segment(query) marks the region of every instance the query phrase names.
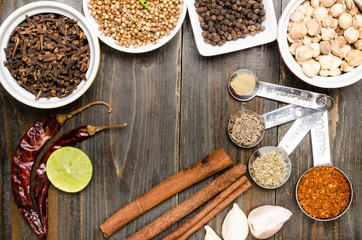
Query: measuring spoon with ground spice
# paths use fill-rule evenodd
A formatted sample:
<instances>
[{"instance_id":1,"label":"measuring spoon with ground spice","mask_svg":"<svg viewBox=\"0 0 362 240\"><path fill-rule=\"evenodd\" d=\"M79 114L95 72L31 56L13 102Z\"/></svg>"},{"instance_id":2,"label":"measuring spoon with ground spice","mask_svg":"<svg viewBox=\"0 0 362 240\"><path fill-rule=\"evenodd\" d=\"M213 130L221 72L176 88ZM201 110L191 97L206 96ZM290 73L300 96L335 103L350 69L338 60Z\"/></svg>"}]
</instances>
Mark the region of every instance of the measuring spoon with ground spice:
<instances>
[{"instance_id":1,"label":"measuring spoon with ground spice","mask_svg":"<svg viewBox=\"0 0 362 240\"><path fill-rule=\"evenodd\" d=\"M296 105L321 111L329 110L329 105L327 104L327 100L332 98L325 94L316 93L300 89L293 88L259 81L255 74L251 71L246 69L240 69L233 73L229 79L228 84L228 88L230 93L236 100L243 101L248 101L257 96L282 102Z\"/></svg>"},{"instance_id":2,"label":"measuring spoon with ground spice","mask_svg":"<svg viewBox=\"0 0 362 240\"><path fill-rule=\"evenodd\" d=\"M268 189L274 189L281 186L289 179L291 171L291 162L288 156L296 147L300 143L304 137L315 124L324 112L319 111L310 115L297 119L282 139L277 147L271 146L267 146L257 149L249 159L248 168L251 177L260 187Z\"/></svg>"},{"instance_id":3,"label":"measuring spoon with ground spice","mask_svg":"<svg viewBox=\"0 0 362 240\"><path fill-rule=\"evenodd\" d=\"M328 119L327 111L326 111L320 119L319 119L311 130L311 134L313 155L313 163L314 167L305 172L298 181L296 188L296 197L298 205L305 214L311 218L318 221L329 221L337 219L347 211L351 205L353 196L353 192L351 183L345 174L340 170L331 165L331 161L329 140Z\"/></svg>"},{"instance_id":4,"label":"measuring spoon with ground spice","mask_svg":"<svg viewBox=\"0 0 362 240\"><path fill-rule=\"evenodd\" d=\"M254 112L249 110L242 110L234 114L230 119L228 125L228 134L232 142L238 146L244 148L250 148L255 146L260 143L264 136L265 130L294 120L298 118L306 116L319 111L294 105L288 105L283 107L262 115L261 116Z\"/></svg>"}]
</instances>

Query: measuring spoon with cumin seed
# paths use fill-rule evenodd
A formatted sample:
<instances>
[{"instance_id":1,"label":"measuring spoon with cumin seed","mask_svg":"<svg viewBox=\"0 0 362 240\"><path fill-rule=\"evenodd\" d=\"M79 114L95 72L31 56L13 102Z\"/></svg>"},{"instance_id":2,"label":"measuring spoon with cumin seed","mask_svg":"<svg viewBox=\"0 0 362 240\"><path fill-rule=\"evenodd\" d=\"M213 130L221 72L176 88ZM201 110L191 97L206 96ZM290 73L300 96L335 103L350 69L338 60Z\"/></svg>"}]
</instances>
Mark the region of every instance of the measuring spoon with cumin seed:
<instances>
[{"instance_id":1,"label":"measuring spoon with cumin seed","mask_svg":"<svg viewBox=\"0 0 362 240\"><path fill-rule=\"evenodd\" d=\"M245 148L251 148L255 146L260 143L264 136L265 130L294 120L303 117L319 111L312 109L298 106L294 105L288 105L283 107L261 115L261 116L254 112L249 110L243 110L239 111L232 115L229 121L228 126L228 133L229 137L234 144L240 147ZM241 142L237 139L233 137L233 128L235 120L243 114L246 114L259 120L259 121L262 126L262 131L255 134L252 138L251 143L245 141L241 141Z\"/></svg>"},{"instance_id":2,"label":"measuring spoon with cumin seed","mask_svg":"<svg viewBox=\"0 0 362 240\"><path fill-rule=\"evenodd\" d=\"M351 205L353 196L353 192L352 185L350 181L346 175L339 169L332 166L331 162L330 147L329 139L328 120L328 115L326 111L321 118L318 120L311 130L311 137L313 157L313 163L314 167L306 171L300 178L296 186L296 200L301 210L309 217L315 220L320 221L329 221L337 219L341 216L348 210ZM298 196L298 189L300 183L304 176L309 172L322 170L322 167L332 168L338 172L347 180L343 183L349 185L350 197L348 202L340 202L339 205L346 208L336 216L329 218L317 218L312 216L306 212L303 208ZM339 188L336 186L329 186L330 195L334 190L341 194L342 189L332 189L335 188ZM323 189L319 189L319 192L323 192Z\"/></svg>"},{"instance_id":3,"label":"measuring spoon with cumin seed","mask_svg":"<svg viewBox=\"0 0 362 240\"><path fill-rule=\"evenodd\" d=\"M288 87L264 82L258 80L257 76L251 71L246 69L240 69L233 73L230 77L228 83L228 89L232 97L239 101L248 101L257 96L282 102L296 105L304 107L309 108L315 109L320 111L329 110L330 108L327 103L327 99L333 99L327 95L304 90L295 88ZM246 93L242 95L238 95L231 85L231 82L238 76L243 74L249 74L254 77L255 82L254 89L250 92Z\"/></svg>"},{"instance_id":4,"label":"measuring spoon with cumin seed","mask_svg":"<svg viewBox=\"0 0 362 240\"><path fill-rule=\"evenodd\" d=\"M248 166L248 170L252 179L253 179L256 184L263 188L268 189L275 189L280 187L289 179L291 172L291 162L289 156L290 154L302 140L309 131L323 114L325 112L320 111L296 120L295 121L278 145L277 147L271 146L267 146L257 149L252 155L249 160ZM255 160L263 155L271 152L280 153L286 165L286 173L278 184L271 186L267 186L263 185L256 179L252 173L252 167Z\"/></svg>"}]
</instances>

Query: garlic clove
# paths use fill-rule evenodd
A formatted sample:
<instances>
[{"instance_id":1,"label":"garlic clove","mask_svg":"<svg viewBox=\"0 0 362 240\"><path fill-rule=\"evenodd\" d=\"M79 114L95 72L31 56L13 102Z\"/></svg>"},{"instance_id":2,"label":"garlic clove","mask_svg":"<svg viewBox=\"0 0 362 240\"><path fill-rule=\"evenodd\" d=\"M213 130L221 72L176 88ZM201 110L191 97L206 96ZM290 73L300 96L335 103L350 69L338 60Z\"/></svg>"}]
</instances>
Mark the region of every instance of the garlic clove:
<instances>
[{"instance_id":1,"label":"garlic clove","mask_svg":"<svg viewBox=\"0 0 362 240\"><path fill-rule=\"evenodd\" d=\"M323 55L318 58L318 60L320 65L322 69L330 69L332 65L334 59L333 58L331 55Z\"/></svg>"},{"instance_id":2,"label":"garlic clove","mask_svg":"<svg viewBox=\"0 0 362 240\"><path fill-rule=\"evenodd\" d=\"M290 52L294 55L296 54L296 49L299 47L303 46L303 44L298 42L296 43L291 44L291 46L289 48Z\"/></svg>"},{"instance_id":3,"label":"garlic clove","mask_svg":"<svg viewBox=\"0 0 362 240\"><path fill-rule=\"evenodd\" d=\"M343 29L346 29L352 26L352 16L348 13L344 13L342 14L338 17L339 26Z\"/></svg>"},{"instance_id":4,"label":"garlic clove","mask_svg":"<svg viewBox=\"0 0 362 240\"><path fill-rule=\"evenodd\" d=\"M301 23L293 23L290 28L289 31L290 34L292 39L299 39L304 37L307 33L307 29L305 25Z\"/></svg>"},{"instance_id":5,"label":"garlic clove","mask_svg":"<svg viewBox=\"0 0 362 240\"><path fill-rule=\"evenodd\" d=\"M358 40L354 43L354 47L359 50L362 50L362 40Z\"/></svg>"},{"instance_id":6,"label":"garlic clove","mask_svg":"<svg viewBox=\"0 0 362 240\"><path fill-rule=\"evenodd\" d=\"M324 77L328 77L329 75L329 70L323 69L321 69L319 73L320 76Z\"/></svg>"},{"instance_id":7,"label":"garlic clove","mask_svg":"<svg viewBox=\"0 0 362 240\"><path fill-rule=\"evenodd\" d=\"M359 31L353 27L350 27L344 31L344 36L346 40L350 43L353 43L357 41L359 37Z\"/></svg>"},{"instance_id":8,"label":"garlic clove","mask_svg":"<svg viewBox=\"0 0 362 240\"><path fill-rule=\"evenodd\" d=\"M354 16L353 15L352 23L354 28L358 29L362 28L362 14L358 14Z\"/></svg>"},{"instance_id":9,"label":"garlic clove","mask_svg":"<svg viewBox=\"0 0 362 240\"><path fill-rule=\"evenodd\" d=\"M249 230L247 218L243 211L242 211L236 203L234 203L233 207L229 212L225 218L222 227L222 235L224 239L225 240L244 240L248 236Z\"/></svg>"},{"instance_id":10,"label":"garlic clove","mask_svg":"<svg viewBox=\"0 0 362 240\"><path fill-rule=\"evenodd\" d=\"M304 5L299 5L296 9L296 11L301 12L299 13L303 14L304 17L306 13L306 7L305 9Z\"/></svg>"},{"instance_id":11,"label":"garlic clove","mask_svg":"<svg viewBox=\"0 0 362 240\"><path fill-rule=\"evenodd\" d=\"M331 16L335 18L339 17L342 13L344 13L346 9L345 10L345 5L343 4L337 3L339 4L335 4L331 7L330 12Z\"/></svg>"},{"instance_id":12,"label":"garlic clove","mask_svg":"<svg viewBox=\"0 0 362 240\"><path fill-rule=\"evenodd\" d=\"M331 56L332 59L330 65L329 70L331 71L336 69L340 67L342 60L341 58L335 56Z\"/></svg>"},{"instance_id":13,"label":"garlic clove","mask_svg":"<svg viewBox=\"0 0 362 240\"><path fill-rule=\"evenodd\" d=\"M338 20L330 16L326 17L323 21L323 25L325 28L329 28L336 29L338 26Z\"/></svg>"},{"instance_id":14,"label":"garlic clove","mask_svg":"<svg viewBox=\"0 0 362 240\"><path fill-rule=\"evenodd\" d=\"M321 22L328 16L328 9L324 7L320 7L322 6L315 8L315 10L313 14L316 19Z\"/></svg>"},{"instance_id":15,"label":"garlic clove","mask_svg":"<svg viewBox=\"0 0 362 240\"><path fill-rule=\"evenodd\" d=\"M353 67L352 67L349 65L348 64L346 61L342 61L341 66L341 70L344 72L349 72L353 70L355 68Z\"/></svg>"},{"instance_id":16,"label":"garlic clove","mask_svg":"<svg viewBox=\"0 0 362 240\"><path fill-rule=\"evenodd\" d=\"M292 213L288 210L282 207L266 205L256 208L249 213L248 218L248 222L250 229L250 231L255 238L260 239L265 239L272 236L279 231L285 222L291 217Z\"/></svg>"},{"instance_id":17,"label":"garlic clove","mask_svg":"<svg viewBox=\"0 0 362 240\"><path fill-rule=\"evenodd\" d=\"M320 69L320 64L316 61L312 59L308 61L302 63L302 69L305 75L311 78L315 76L319 73Z\"/></svg>"},{"instance_id":18,"label":"garlic clove","mask_svg":"<svg viewBox=\"0 0 362 240\"><path fill-rule=\"evenodd\" d=\"M293 22L300 22L304 20L304 16L301 12L295 11L290 15L290 20Z\"/></svg>"},{"instance_id":19,"label":"garlic clove","mask_svg":"<svg viewBox=\"0 0 362 240\"><path fill-rule=\"evenodd\" d=\"M318 0L311 0L311 6L314 8L316 8L320 6L320 1Z\"/></svg>"},{"instance_id":20,"label":"garlic clove","mask_svg":"<svg viewBox=\"0 0 362 240\"><path fill-rule=\"evenodd\" d=\"M304 46L306 45L299 47L296 50L296 60L302 62L310 60L313 56L313 49L310 45Z\"/></svg>"},{"instance_id":21,"label":"garlic clove","mask_svg":"<svg viewBox=\"0 0 362 240\"><path fill-rule=\"evenodd\" d=\"M349 65L355 67L360 65L361 63L362 65L362 51L360 50L351 50L351 52L346 56L346 60Z\"/></svg>"},{"instance_id":22,"label":"garlic clove","mask_svg":"<svg viewBox=\"0 0 362 240\"><path fill-rule=\"evenodd\" d=\"M212 228L207 225L203 228L205 228L206 232L204 239L205 240L221 240L221 238L216 234Z\"/></svg>"},{"instance_id":23,"label":"garlic clove","mask_svg":"<svg viewBox=\"0 0 362 240\"><path fill-rule=\"evenodd\" d=\"M306 26L307 26L307 31L309 35L313 36L317 35L321 33L322 26L321 22L317 21L319 20L313 19L309 21L308 22Z\"/></svg>"},{"instance_id":24,"label":"garlic clove","mask_svg":"<svg viewBox=\"0 0 362 240\"><path fill-rule=\"evenodd\" d=\"M348 12L349 14L353 16L354 16L359 13L359 10L357 6L355 6L350 10Z\"/></svg>"},{"instance_id":25,"label":"garlic clove","mask_svg":"<svg viewBox=\"0 0 362 240\"><path fill-rule=\"evenodd\" d=\"M320 52L325 55L327 55L331 53L331 43L328 41L322 41L319 43L320 47Z\"/></svg>"},{"instance_id":26,"label":"garlic clove","mask_svg":"<svg viewBox=\"0 0 362 240\"><path fill-rule=\"evenodd\" d=\"M334 29L329 29L323 28L321 29L322 35L322 39L326 41L330 41L334 39L337 35L337 34Z\"/></svg>"},{"instance_id":27,"label":"garlic clove","mask_svg":"<svg viewBox=\"0 0 362 240\"><path fill-rule=\"evenodd\" d=\"M311 43L310 46L312 47L313 51L313 56L314 58L320 55L320 45L317 43Z\"/></svg>"},{"instance_id":28,"label":"garlic clove","mask_svg":"<svg viewBox=\"0 0 362 240\"><path fill-rule=\"evenodd\" d=\"M347 9L350 10L354 8L355 6L355 4L353 0L346 0L344 1Z\"/></svg>"},{"instance_id":29,"label":"garlic clove","mask_svg":"<svg viewBox=\"0 0 362 240\"><path fill-rule=\"evenodd\" d=\"M328 74L330 75L328 76L335 77L341 75L341 71L338 67L337 69L329 70Z\"/></svg>"},{"instance_id":30,"label":"garlic clove","mask_svg":"<svg viewBox=\"0 0 362 240\"><path fill-rule=\"evenodd\" d=\"M310 37L306 36L305 36L302 42L304 45L310 45L312 43L312 39Z\"/></svg>"},{"instance_id":31,"label":"garlic clove","mask_svg":"<svg viewBox=\"0 0 362 240\"><path fill-rule=\"evenodd\" d=\"M337 1L335 0L321 0L321 5L324 7L330 7Z\"/></svg>"}]
</instances>

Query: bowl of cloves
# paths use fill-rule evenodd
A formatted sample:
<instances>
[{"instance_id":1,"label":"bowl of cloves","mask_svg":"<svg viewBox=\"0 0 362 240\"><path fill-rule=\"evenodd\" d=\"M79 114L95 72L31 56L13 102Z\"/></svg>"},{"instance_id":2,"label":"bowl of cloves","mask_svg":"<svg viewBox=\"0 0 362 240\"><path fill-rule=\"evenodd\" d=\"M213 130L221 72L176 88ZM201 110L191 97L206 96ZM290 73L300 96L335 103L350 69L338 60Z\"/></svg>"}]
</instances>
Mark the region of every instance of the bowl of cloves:
<instances>
[{"instance_id":1,"label":"bowl of cloves","mask_svg":"<svg viewBox=\"0 0 362 240\"><path fill-rule=\"evenodd\" d=\"M100 49L98 39L94 31L89 25L85 17L76 10L64 4L56 2L41 1L28 4L14 11L3 23L0 28L0 81L4 88L16 99L29 106L46 109L61 107L74 101L84 94L94 81L97 73L100 61Z\"/></svg>"},{"instance_id":2,"label":"bowl of cloves","mask_svg":"<svg viewBox=\"0 0 362 240\"><path fill-rule=\"evenodd\" d=\"M347 86L359 81L362 77L362 0L297 0L289 3L284 10L278 25L278 43L280 52L283 59L288 68L299 78L312 85L324 88L338 88Z\"/></svg>"}]
</instances>

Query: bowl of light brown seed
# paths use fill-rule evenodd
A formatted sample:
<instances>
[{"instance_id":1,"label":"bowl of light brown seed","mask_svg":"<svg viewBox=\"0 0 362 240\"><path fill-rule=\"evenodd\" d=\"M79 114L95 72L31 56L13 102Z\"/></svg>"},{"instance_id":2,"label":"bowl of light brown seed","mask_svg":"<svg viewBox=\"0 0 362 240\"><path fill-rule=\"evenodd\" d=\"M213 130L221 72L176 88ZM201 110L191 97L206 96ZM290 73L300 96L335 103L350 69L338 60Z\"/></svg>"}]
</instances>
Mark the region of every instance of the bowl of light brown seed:
<instances>
[{"instance_id":1,"label":"bowl of light brown seed","mask_svg":"<svg viewBox=\"0 0 362 240\"><path fill-rule=\"evenodd\" d=\"M176 35L184 20L187 9L187 1L183 0L160 0L156 1L140 0L116 1L118 0L83 0L83 10L87 20L91 23L92 27L96 30L98 38L111 47L120 51L132 53L140 53L152 51L164 45Z\"/></svg>"}]
</instances>

